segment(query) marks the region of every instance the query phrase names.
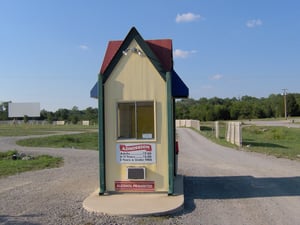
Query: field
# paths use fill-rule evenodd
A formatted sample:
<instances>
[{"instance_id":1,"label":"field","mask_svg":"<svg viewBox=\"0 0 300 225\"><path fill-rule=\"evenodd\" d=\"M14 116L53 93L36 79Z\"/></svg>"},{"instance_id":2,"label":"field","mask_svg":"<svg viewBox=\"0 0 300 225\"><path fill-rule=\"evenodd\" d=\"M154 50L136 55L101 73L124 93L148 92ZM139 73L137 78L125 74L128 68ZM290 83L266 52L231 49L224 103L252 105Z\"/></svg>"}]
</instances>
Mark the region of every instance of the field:
<instances>
[{"instance_id":1,"label":"field","mask_svg":"<svg viewBox=\"0 0 300 225\"><path fill-rule=\"evenodd\" d=\"M63 148L85 149L94 150L98 150L98 133L96 132L82 132L84 133L76 134L58 135L46 137L35 138L31 138L23 140L17 141L17 144L22 146L39 147Z\"/></svg>"},{"instance_id":2,"label":"field","mask_svg":"<svg viewBox=\"0 0 300 225\"><path fill-rule=\"evenodd\" d=\"M200 134L210 139L218 144L238 149L240 150L251 151L272 155L279 157L300 160L300 133L300 129L298 128L279 127L246 125L242 129L242 138L243 146L239 148L225 141L226 122L219 122L220 126L219 131L220 135L218 139L215 136L213 122L202 122ZM98 138L97 127L92 126L70 125L61 126L45 125L0 125L0 136L18 136L39 135L63 132L80 132L80 133L58 135L43 137L28 138L28 139L18 141L17 144L22 146L37 147L66 148L83 149L98 150Z\"/></svg>"},{"instance_id":3,"label":"field","mask_svg":"<svg viewBox=\"0 0 300 225\"><path fill-rule=\"evenodd\" d=\"M300 160L300 129L296 128L265 126L258 126L253 125L249 126L242 126L242 146L241 150L252 151L284 158L295 159ZM226 124L223 122L220 123L220 135L219 139L216 138L214 132L214 126L213 122L205 122L201 124L201 129L200 133L215 142L222 145L237 148L239 147L233 145L226 142L225 137Z\"/></svg>"},{"instance_id":4,"label":"field","mask_svg":"<svg viewBox=\"0 0 300 225\"><path fill-rule=\"evenodd\" d=\"M70 125L61 126L45 125L35 125L24 124L20 125L0 125L0 137L15 136L43 135L64 132L82 132L79 134L59 135L44 137L29 138L27 139L18 141L17 144L25 146L36 147L70 148L90 149L97 150L97 131L96 127L92 126ZM14 160L12 158L14 154L19 154L15 150L7 149L6 152L0 152L0 177L7 176L23 172L48 168L58 167L63 164L63 159L59 157L54 157L47 155L40 155L28 160L24 160L20 159Z\"/></svg>"},{"instance_id":5,"label":"field","mask_svg":"<svg viewBox=\"0 0 300 225\"><path fill-rule=\"evenodd\" d=\"M26 124L22 124L20 125L0 125L0 136L20 136L37 135L50 134L56 132L74 131L85 132L98 130L96 126L92 126L72 125L66 125L62 126L56 125L36 125Z\"/></svg>"},{"instance_id":6,"label":"field","mask_svg":"<svg viewBox=\"0 0 300 225\"><path fill-rule=\"evenodd\" d=\"M12 151L0 152L0 178L6 176L28 171L37 170L48 168L52 168L61 166L63 163L63 159L59 157L54 157L46 155L41 155L33 157L31 156L22 156L22 158L18 156L20 154L16 151L14 150L10 150Z\"/></svg>"}]
</instances>

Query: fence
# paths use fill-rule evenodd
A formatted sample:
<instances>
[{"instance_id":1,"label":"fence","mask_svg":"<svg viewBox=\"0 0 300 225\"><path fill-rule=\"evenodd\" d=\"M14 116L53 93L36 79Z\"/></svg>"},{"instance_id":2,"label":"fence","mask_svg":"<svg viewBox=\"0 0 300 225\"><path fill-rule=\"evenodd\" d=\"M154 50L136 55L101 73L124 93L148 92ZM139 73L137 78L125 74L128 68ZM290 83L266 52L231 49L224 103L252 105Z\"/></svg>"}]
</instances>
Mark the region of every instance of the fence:
<instances>
[{"instance_id":1,"label":"fence","mask_svg":"<svg viewBox=\"0 0 300 225\"><path fill-rule=\"evenodd\" d=\"M197 130L200 130L200 121L198 120L176 120L176 127L191 127Z\"/></svg>"},{"instance_id":2,"label":"fence","mask_svg":"<svg viewBox=\"0 0 300 225\"><path fill-rule=\"evenodd\" d=\"M236 145L238 146L242 146L242 129L241 122L228 122L227 124L226 141Z\"/></svg>"}]
</instances>

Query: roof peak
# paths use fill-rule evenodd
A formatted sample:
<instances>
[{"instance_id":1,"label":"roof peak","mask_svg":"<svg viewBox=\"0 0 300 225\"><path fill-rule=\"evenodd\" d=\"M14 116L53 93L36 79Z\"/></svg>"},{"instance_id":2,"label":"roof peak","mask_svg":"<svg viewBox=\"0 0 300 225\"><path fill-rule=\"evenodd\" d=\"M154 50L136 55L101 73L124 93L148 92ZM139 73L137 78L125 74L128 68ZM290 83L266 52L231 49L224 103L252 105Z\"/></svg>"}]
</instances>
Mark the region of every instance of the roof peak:
<instances>
[{"instance_id":1,"label":"roof peak","mask_svg":"<svg viewBox=\"0 0 300 225\"><path fill-rule=\"evenodd\" d=\"M156 67L163 77L166 71L171 71L173 67L172 41L171 39L160 39L144 40L135 27L132 27L128 33L124 40L112 40L108 42L107 50L106 51L100 71L99 72L107 77L116 64L122 56L122 52L127 49L130 44L134 40L139 44L143 51L148 57Z\"/></svg>"}]
</instances>

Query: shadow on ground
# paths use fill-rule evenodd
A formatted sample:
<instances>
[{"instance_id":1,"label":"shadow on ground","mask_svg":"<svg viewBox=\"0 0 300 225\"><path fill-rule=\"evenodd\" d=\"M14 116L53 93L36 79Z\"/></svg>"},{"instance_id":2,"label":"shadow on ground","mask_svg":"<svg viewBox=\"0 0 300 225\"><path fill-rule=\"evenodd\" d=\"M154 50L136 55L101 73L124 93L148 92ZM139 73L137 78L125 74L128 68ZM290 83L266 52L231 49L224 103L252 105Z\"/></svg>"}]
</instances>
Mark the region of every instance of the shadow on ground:
<instances>
[{"instance_id":1,"label":"shadow on ground","mask_svg":"<svg viewBox=\"0 0 300 225\"><path fill-rule=\"evenodd\" d=\"M278 148L287 149L287 147L282 145L271 143L262 142L248 141L244 141L243 139L243 145L246 146L248 145L254 147L258 147L273 148Z\"/></svg>"},{"instance_id":2,"label":"shadow on ground","mask_svg":"<svg viewBox=\"0 0 300 225\"><path fill-rule=\"evenodd\" d=\"M197 199L239 199L244 198L267 197L292 196L300 196L300 177L259 178L251 176L236 176L214 177L191 177L187 176L184 180L185 209L187 211L193 211L195 208L194 200Z\"/></svg>"}]
</instances>

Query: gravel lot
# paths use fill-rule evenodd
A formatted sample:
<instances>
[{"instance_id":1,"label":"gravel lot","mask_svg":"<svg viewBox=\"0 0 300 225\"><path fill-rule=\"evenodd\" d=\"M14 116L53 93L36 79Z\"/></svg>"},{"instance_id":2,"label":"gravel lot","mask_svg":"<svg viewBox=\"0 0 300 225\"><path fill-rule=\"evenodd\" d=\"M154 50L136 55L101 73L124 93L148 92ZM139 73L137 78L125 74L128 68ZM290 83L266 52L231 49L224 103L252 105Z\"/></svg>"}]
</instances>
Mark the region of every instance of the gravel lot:
<instances>
[{"instance_id":1,"label":"gravel lot","mask_svg":"<svg viewBox=\"0 0 300 225\"><path fill-rule=\"evenodd\" d=\"M96 151L68 149L31 148L16 146L15 141L21 137L0 137L0 151L5 151L11 149L16 149L21 152L29 152L33 154L43 153L64 157L65 162L63 167L32 172L28 172L0 179L0 224L83 224L87 225L100 224L199 224L207 225L214 224L250 224L272 224L298 225L300 220L300 162L276 158L259 154L234 150L216 145L207 140L189 129L178 129L180 149L179 162L179 173L185 175L185 208L183 212L177 215L162 217L121 217L90 213L86 212L82 207L82 201L98 187L98 155Z\"/></svg>"}]
</instances>

